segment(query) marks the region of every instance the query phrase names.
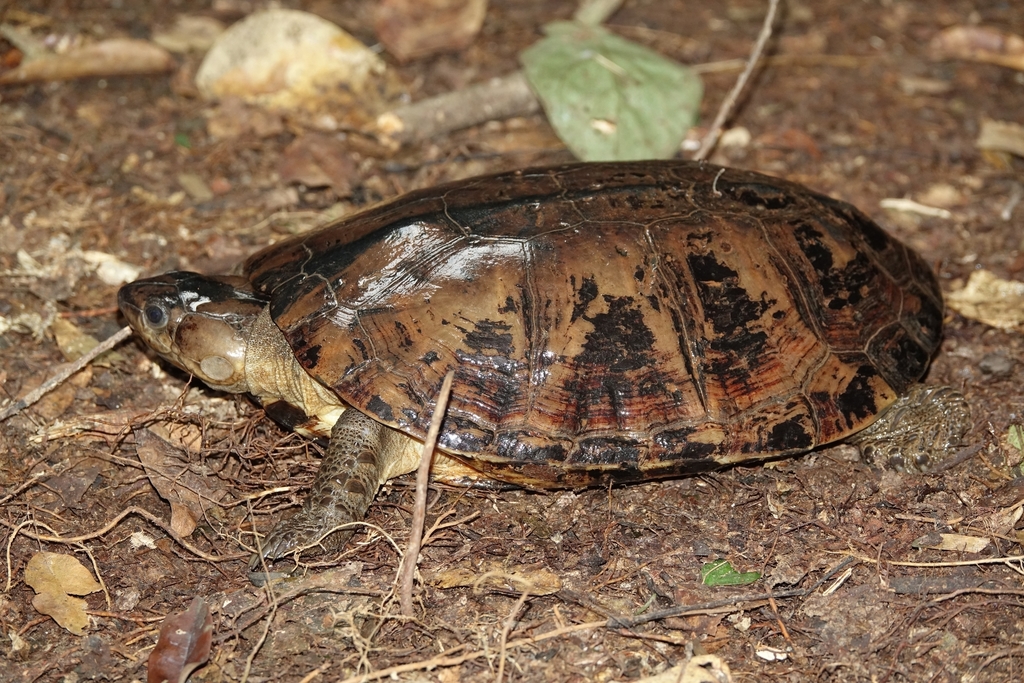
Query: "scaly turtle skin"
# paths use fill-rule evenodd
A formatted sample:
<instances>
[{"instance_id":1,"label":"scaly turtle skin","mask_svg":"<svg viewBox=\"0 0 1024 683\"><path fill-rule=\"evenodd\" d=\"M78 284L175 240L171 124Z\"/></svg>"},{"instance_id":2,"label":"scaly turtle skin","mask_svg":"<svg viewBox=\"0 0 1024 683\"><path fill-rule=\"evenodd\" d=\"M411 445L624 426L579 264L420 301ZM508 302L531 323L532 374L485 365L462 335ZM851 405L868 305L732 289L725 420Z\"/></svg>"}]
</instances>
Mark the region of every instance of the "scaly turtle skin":
<instances>
[{"instance_id":1,"label":"scaly turtle skin","mask_svg":"<svg viewBox=\"0 0 1024 683\"><path fill-rule=\"evenodd\" d=\"M248 259L240 279L175 272L126 285L119 293L119 305L135 331L165 358L220 390L249 393L307 433L332 434L328 452L301 512L276 526L261 546L264 559L273 559L316 543L339 525L360 520L383 480L414 469L441 382L450 369L456 376L439 440L439 471L457 476L456 460L486 477L537 488L577 487L691 474L738 463L803 452L856 435L864 449L902 469L916 470L950 453L970 424L964 397L951 389L916 386L940 342L943 307L937 279L924 261L853 207L791 183L750 172L677 161L569 165L479 177L411 193L320 229L271 246ZM350 531L327 536L327 547L341 545Z\"/></svg>"}]
</instances>

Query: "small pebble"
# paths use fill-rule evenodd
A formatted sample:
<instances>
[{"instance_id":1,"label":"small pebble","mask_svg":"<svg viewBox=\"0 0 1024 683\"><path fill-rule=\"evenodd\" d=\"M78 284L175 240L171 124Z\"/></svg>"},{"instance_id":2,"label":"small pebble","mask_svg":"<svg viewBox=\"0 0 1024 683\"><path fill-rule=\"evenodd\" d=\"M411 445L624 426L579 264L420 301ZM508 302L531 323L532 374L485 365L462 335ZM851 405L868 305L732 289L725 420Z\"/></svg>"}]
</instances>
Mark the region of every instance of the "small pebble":
<instances>
[{"instance_id":1,"label":"small pebble","mask_svg":"<svg viewBox=\"0 0 1024 683\"><path fill-rule=\"evenodd\" d=\"M982 372L986 374L998 377L1003 377L1007 376L1011 373L1013 366L1013 361L1004 352L999 351L986 353L979 362L979 367Z\"/></svg>"}]
</instances>

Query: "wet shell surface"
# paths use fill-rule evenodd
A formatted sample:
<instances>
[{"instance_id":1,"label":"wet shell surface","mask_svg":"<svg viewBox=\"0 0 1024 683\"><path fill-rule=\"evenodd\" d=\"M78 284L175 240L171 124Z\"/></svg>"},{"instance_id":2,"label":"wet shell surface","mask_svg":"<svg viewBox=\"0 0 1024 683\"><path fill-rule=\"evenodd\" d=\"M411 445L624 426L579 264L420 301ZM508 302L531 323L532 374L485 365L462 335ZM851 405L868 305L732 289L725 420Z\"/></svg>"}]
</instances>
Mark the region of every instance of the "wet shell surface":
<instances>
[{"instance_id":1,"label":"wet shell surface","mask_svg":"<svg viewBox=\"0 0 1024 683\"><path fill-rule=\"evenodd\" d=\"M549 487L638 480L698 472L737 462L805 451L860 431L923 375L941 337L942 299L936 278L924 260L851 206L792 183L749 172L688 161L587 164L497 174L417 191L327 227L271 246L247 260L244 269L305 369L355 409L415 437L425 434L440 385L449 369L456 375L438 446L494 477L521 484Z\"/></svg>"}]
</instances>

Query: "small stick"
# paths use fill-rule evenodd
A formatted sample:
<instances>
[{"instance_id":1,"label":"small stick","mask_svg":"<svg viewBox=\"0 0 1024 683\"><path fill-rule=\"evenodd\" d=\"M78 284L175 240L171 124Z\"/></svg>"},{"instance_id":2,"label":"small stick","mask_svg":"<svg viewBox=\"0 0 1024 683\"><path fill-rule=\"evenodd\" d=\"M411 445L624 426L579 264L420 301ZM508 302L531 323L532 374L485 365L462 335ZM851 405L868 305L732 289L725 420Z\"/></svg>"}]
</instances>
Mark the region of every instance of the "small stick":
<instances>
[{"instance_id":1,"label":"small stick","mask_svg":"<svg viewBox=\"0 0 1024 683\"><path fill-rule=\"evenodd\" d=\"M98 356L108 351L131 335L132 329L126 326L75 361L61 366L57 373L41 385L22 398L15 401L0 412L0 423L38 401L41 397L61 384L74 374L81 370L90 362Z\"/></svg>"},{"instance_id":2,"label":"small stick","mask_svg":"<svg viewBox=\"0 0 1024 683\"><path fill-rule=\"evenodd\" d=\"M447 405L454 376L454 370L450 370L445 377L441 387L421 454L421 460L417 476L411 532L400 575L400 601L402 616L413 617L412 592L416 565L420 551L426 512L427 488L433 452Z\"/></svg>"},{"instance_id":3,"label":"small stick","mask_svg":"<svg viewBox=\"0 0 1024 683\"><path fill-rule=\"evenodd\" d=\"M701 146L692 159L700 161L706 159L717 144L726 119L732 112L733 107L759 60L765 45L772 33L772 29L778 5L778 0L769 0L770 4L759 36L745 68L731 91L720 107L711 128L704 138Z\"/></svg>"},{"instance_id":4,"label":"small stick","mask_svg":"<svg viewBox=\"0 0 1024 683\"><path fill-rule=\"evenodd\" d=\"M508 75L403 106L381 115L376 122L376 132L382 140L397 143L407 143L426 139L493 120L500 120L516 116L530 115L540 110L540 104L530 87L522 71L516 71Z\"/></svg>"}]
</instances>

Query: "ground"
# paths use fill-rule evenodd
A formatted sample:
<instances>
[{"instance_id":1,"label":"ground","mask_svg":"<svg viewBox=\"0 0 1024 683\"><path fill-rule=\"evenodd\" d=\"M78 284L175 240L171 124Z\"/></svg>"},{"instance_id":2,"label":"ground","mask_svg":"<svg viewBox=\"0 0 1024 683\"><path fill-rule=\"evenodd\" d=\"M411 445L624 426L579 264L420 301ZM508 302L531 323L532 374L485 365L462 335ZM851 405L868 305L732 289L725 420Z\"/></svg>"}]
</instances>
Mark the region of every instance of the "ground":
<instances>
[{"instance_id":1,"label":"ground","mask_svg":"<svg viewBox=\"0 0 1024 683\"><path fill-rule=\"evenodd\" d=\"M337 680L405 665L395 677L412 681L497 680L529 681L634 680L677 665L695 653L719 656L737 681L1012 681L1024 673L1024 613L1019 512L1024 491L1006 430L1024 422L1024 343L1019 332L1002 331L948 312L944 340L926 381L961 386L975 411L962 462L927 476L904 475L868 467L844 448L687 479L600 490L547 493L436 489L426 524L457 522L434 533L420 558L414 620L400 619L393 588L409 525L412 486L403 479L383 489L349 551L312 569L319 582L281 588L275 607L244 578L245 543L299 499L317 464L317 446L278 429L253 404L199 388L131 342L0 426L0 499L8 584L0 599L0 626L8 656L0 681L141 680L160 619L202 596L213 607L213 658L191 680ZM97 339L122 326L114 306L116 290L68 254L103 251L152 274L179 267L224 273L252 250L315 221L310 216L327 209L348 212L403 191L474 173L570 159L539 114L464 130L392 151L361 135L347 138L350 190L299 187L280 179L281 154L304 131L283 125L265 134L215 138L210 132L212 106L187 87L190 57L176 74L7 87L0 91L0 316L55 313ZM949 25L1024 27L1024 4L1006 1L926 0L855 2L788 3L771 48L775 56L749 85L728 125L750 131L749 143L721 147L714 160L796 180L857 205L933 264L948 294L981 267L1009 279L1024 279L1024 206L1011 207L1024 179L1024 160L977 150L975 143L983 119L1019 121L1024 107L1024 73L988 63L931 60L928 41ZM746 57L760 27L763 2L628 1L610 22L617 32L685 63L710 63ZM540 37L540 25L572 14L572 2L491 2L481 35L464 51L393 66L415 101L515 70L517 53ZM220 503L180 545L169 534L170 508L140 464L145 426L189 425L202 439L189 468ZM205 3L26 2L18 8L49 19L38 34L146 37L184 12L216 13ZM23 582L27 562L40 550L75 555L100 575L108 591L89 594L87 636L73 635L33 608L33 590ZM65 360L51 329L48 333L7 332L0 337L0 377L7 397L23 395ZM373 44L371 2L283 2L317 13ZM711 588L700 583L701 566L717 557L763 577L751 586ZM701 123L706 126L737 75L731 70L706 73ZM886 211L880 200L906 197L950 210L946 217ZM975 552L928 549L950 533L989 540ZM34 540L25 533L88 537L70 544ZM146 511L163 527L135 513L104 527L129 507ZM524 598L515 574L533 579L535 593ZM214 3L229 20L234 3Z\"/></svg>"}]
</instances>

